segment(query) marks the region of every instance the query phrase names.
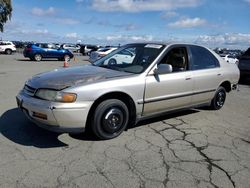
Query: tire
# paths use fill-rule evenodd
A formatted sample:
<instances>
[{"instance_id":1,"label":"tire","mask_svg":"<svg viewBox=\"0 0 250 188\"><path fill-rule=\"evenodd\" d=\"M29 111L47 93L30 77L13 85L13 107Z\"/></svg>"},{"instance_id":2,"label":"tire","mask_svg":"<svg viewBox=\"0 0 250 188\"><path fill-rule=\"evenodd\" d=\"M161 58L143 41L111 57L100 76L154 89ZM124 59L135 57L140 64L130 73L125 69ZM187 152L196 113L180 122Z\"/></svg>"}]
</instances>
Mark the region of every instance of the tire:
<instances>
[{"instance_id":1,"label":"tire","mask_svg":"<svg viewBox=\"0 0 250 188\"><path fill-rule=\"evenodd\" d=\"M63 59L68 62L70 61L70 56L66 54L65 54Z\"/></svg>"},{"instance_id":2,"label":"tire","mask_svg":"<svg viewBox=\"0 0 250 188\"><path fill-rule=\"evenodd\" d=\"M211 102L211 106L210 104L211 109L216 110L218 110L222 108L225 102L226 98L226 91L224 87L220 86L217 90L214 97Z\"/></svg>"},{"instance_id":3,"label":"tire","mask_svg":"<svg viewBox=\"0 0 250 188\"><path fill-rule=\"evenodd\" d=\"M35 54L34 56L34 60L37 61L41 61L42 59L42 55L40 54Z\"/></svg>"},{"instance_id":4,"label":"tire","mask_svg":"<svg viewBox=\"0 0 250 188\"><path fill-rule=\"evenodd\" d=\"M118 64L117 63L116 59L112 58L108 61L108 65L110 66Z\"/></svg>"},{"instance_id":5,"label":"tire","mask_svg":"<svg viewBox=\"0 0 250 188\"><path fill-rule=\"evenodd\" d=\"M124 131L128 124L129 120L129 112L127 107L125 103L117 99L109 99L100 103L97 107L94 112L94 114L92 117L91 126L93 131L95 135L101 139L110 139L114 138L118 136Z\"/></svg>"},{"instance_id":6,"label":"tire","mask_svg":"<svg viewBox=\"0 0 250 188\"><path fill-rule=\"evenodd\" d=\"M12 50L10 49L6 49L5 52L7 55L11 55L12 54Z\"/></svg>"}]
</instances>

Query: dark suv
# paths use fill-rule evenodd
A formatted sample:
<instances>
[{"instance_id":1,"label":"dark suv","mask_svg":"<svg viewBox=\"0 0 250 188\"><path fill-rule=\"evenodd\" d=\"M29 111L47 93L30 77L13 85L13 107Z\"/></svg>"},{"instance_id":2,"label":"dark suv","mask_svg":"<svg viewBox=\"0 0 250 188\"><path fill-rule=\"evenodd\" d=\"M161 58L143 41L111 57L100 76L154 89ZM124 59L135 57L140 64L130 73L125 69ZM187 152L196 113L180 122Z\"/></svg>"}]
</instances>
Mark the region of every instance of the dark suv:
<instances>
[{"instance_id":1,"label":"dark suv","mask_svg":"<svg viewBox=\"0 0 250 188\"><path fill-rule=\"evenodd\" d=\"M240 57L238 66L240 70L240 74L241 78L250 77L250 48L248 48L248 50Z\"/></svg>"},{"instance_id":2,"label":"dark suv","mask_svg":"<svg viewBox=\"0 0 250 188\"><path fill-rule=\"evenodd\" d=\"M59 60L70 60L74 56L69 50L65 49L59 48L54 44L41 43L38 43L34 44L28 44L26 48L24 49L23 53L24 57L27 57L31 59L31 60L40 61L44 58L55 58Z\"/></svg>"},{"instance_id":3,"label":"dark suv","mask_svg":"<svg viewBox=\"0 0 250 188\"><path fill-rule=\"evenodd\" d=\"M80 53L82 53L82 55L88 55L93 51L97 51L98 49L99 48L95 45L81 45L80 49Z\"/></svg>"}]
</instances>

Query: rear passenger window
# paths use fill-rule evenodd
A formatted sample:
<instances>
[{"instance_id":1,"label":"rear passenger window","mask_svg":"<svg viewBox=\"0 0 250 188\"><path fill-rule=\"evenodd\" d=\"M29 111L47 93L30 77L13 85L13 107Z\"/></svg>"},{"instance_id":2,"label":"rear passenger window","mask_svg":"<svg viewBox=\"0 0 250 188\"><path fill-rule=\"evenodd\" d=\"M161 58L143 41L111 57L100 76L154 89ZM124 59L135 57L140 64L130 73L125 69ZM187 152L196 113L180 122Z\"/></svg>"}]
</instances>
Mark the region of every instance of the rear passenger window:
<instances>
[{"instance_id":1,"label":"rear passenger window","mask_svg":"<svg viewBox=\"0 0 250 188\"><path fill-rule=\"evenodd\" d=\"M219 67L219 62L215 56L209 51L205 48L198 46L190 46L190 48L192 55L192 69L195 70L206 69Z\"/></svg>"}]
</instances>

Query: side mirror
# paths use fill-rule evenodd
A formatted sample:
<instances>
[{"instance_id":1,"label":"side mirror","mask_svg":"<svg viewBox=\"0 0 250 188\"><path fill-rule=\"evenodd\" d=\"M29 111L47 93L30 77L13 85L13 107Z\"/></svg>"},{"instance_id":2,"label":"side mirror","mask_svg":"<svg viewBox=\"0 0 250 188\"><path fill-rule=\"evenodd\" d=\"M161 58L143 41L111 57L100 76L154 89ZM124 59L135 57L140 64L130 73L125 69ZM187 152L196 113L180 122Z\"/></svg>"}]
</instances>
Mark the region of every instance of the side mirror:
<instances>
[{"instance_id":1,"label":"side mirror","mask_svg":"<svg viewBox=\"0 0 250 188\"><path fill-rule=\"evenodd\" d=\"M166 64L159 64L155 70L154 69L154 74L159 75L160 74L164 74L171 73L173 70L172 65Z\"/></svg>"}]
</instances>

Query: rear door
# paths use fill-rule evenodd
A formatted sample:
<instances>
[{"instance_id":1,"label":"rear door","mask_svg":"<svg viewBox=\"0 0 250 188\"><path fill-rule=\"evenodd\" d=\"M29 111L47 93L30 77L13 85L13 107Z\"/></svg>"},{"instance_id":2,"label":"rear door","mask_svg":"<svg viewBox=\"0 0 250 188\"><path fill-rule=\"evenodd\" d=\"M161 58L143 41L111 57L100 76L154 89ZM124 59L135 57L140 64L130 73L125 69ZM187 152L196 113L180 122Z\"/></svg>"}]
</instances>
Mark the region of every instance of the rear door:
<instances>
[{"instance_id":1,"label":"rear door","mask_svg":"<svg viewBox=\"0 0 250 188\"><path fill-rule=\"evenodd\" d=\"M60 54L59 50L60 51L55 44L49 44L47 49L48 55L49 57L54 58L59 58L60 57L59 52Z\"/></svg>"},{"instance_id":2,"label":"rear door","mask_svg":"<svg viewBox=\"0 0 250 188\"><path fill-rule=\"evenodd\" d=\"M47 44L41 43L43 44L38 44L40 48L40 52L44 58L51 57L51 54L48 47L48 44Z\"/></svg>"},{"instance_id":3,"label":"rear door","mask_svg":"<svg viewBox=\"0 0 250 188\"><path fill-rule=\"evenodd\" d=\"M211 101L222 79L223 73L222 73L218 59L207 49L203 47L199 46L190 45L188 49L190 53L190 63L192 71L193 72L192 77L194 81L194 92L192 98L192 104L199 104L206 103Z\"/></svg>"}]
</instances>

